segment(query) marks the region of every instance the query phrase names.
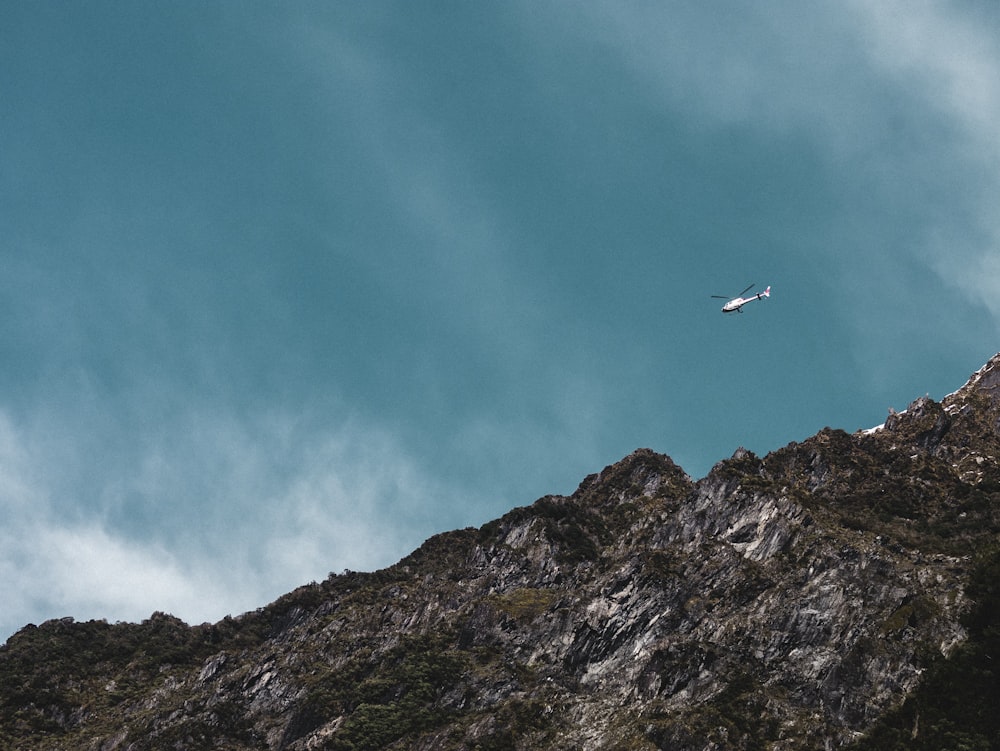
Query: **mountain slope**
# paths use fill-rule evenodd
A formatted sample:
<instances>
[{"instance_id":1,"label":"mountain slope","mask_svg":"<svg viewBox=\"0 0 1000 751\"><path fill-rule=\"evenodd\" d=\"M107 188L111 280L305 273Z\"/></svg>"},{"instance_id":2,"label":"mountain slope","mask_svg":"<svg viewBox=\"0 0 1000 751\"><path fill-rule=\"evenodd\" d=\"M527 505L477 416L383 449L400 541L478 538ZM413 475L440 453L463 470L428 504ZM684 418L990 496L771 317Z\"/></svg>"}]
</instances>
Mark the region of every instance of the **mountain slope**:
<instances>
[{"instance_id":1,"label":"mountain slope","mask_svg":"<svg viewBox=\"0 0 1000 751\"><path fill-rule=\"evenodd\" d=\"M856 748L992 748L998 745L992 710L1000 693L988 665L996 647L997 532L1000 528L1000 355L940 403L922 397L878 429L851 434L829 429L760 458L741 450L695 483L667 457L642 449L585 480L571 496L548 496L484 526L437 535L396 565L375 573L346 573L299 589L251 614L193 627L161 613L138 625L54 621L20 630L0 651L0 746L27 749L484 749L813 749L854 744ZM962 696L961 714L936 694Z\"/></svg>"}]
</instances>

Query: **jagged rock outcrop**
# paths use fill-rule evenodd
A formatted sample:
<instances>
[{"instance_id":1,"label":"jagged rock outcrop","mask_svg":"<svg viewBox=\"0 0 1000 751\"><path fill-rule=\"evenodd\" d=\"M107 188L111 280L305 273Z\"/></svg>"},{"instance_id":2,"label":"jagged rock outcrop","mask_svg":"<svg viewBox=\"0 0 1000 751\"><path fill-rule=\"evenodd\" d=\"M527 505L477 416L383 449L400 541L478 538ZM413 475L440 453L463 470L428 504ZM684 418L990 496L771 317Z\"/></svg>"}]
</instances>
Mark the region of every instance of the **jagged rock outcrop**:
<instances>
[{"instance_id":1,"label":"jagged rock outcrop","mask_svg":"<svg viewBox=\"0 0 1000 751\"><path fill-rule=\"evenodd\" d=\"M348 572L297 590L259 611L192 628L162 613L141 624L50 622L18 632L0 652L0 745L6 748L119 750L160 749L651 749L818 749L865 743L866 732L933 744L933 714L914 698L983 644L991 567L996 565L1000 509L1000 355L939 404L923 397L876 429L851 434L829 429L761 458L741 449L696 483L667 457L643 449L585 479L572 496L547 496L482 527L437 535L393 567L370 574ZM964 729L973 742L989 731Z\"/></svg>"}]
</instances>

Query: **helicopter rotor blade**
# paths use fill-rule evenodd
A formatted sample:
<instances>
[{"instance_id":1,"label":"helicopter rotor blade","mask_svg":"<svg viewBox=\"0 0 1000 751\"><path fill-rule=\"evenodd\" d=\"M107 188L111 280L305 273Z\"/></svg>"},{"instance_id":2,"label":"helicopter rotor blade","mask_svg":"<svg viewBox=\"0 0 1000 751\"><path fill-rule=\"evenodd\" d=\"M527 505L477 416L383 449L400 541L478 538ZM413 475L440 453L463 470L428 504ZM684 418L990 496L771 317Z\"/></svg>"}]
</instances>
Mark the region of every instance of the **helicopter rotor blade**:
<instances>
[{"instance_id":1,"label":"helicopter rotor blade","mask_svg":"<svg viewBox=\"0 0 1000 751\"><path fill-rule=\"evenodd\" d=\"M709 297L720 299L727 299L725 300L732 299L727 296L725 296L713 295Z\"/></svg>"},{"instance_id":2,"label":"helicopter rotor blade","mask_svg":"<svg viewBox=\"0 0 1000 751\"><path fill-rule=\"evenodd\" d=\"M742 296L744 294L753 287L756 285L752 283L740 293L739 294L738 296Z\"/></svg>"}]
</instances>

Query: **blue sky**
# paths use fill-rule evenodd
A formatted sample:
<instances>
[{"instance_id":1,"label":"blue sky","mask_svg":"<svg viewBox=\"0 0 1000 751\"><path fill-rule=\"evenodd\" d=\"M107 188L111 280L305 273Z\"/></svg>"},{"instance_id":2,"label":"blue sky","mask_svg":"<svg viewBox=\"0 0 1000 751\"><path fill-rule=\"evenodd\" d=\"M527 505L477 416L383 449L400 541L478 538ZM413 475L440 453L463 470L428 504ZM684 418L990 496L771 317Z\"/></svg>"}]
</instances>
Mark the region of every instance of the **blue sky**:
<instances>
[{"instance_id":1,"label":"blue sky","mask_svg":"<svg viewBox=\"0 0 1000 751\"><path fill-rule=\"evenodd\" d=\"M0 639L26 623L64 616L137 621L160 609L195 623L257 608L294 587L344 569L371 570L397 561L432 533L485 522L547 493L570 493L582 478L642 446L669 454L696 479L741 445L762 454L829 426L854 432L926 393L940 400L1000 348L1000 6L993 2L566 3L533 0L507 3L6 3L0 33L0 357ZM723 316L713 294L735 294L752 281L774 292L739 315Z\"/></svg>"}]
</instances>

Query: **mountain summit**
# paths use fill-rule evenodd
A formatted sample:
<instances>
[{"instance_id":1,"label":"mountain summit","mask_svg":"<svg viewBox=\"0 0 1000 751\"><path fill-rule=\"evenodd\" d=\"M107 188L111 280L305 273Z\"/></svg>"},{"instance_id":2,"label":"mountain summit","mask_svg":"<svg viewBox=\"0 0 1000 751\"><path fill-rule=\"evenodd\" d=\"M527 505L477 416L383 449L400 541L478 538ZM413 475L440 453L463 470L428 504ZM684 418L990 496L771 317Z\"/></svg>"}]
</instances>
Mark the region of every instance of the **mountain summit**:
<instances>
[{"instance_id":1,"label":"mountain summit","mask_svg":"<svg viewBox=\"0 0 1000 751\"><path fill-rule=\"evenodd\" d=\"M13 749L159 750L164 749L266 749L273 751L396 749L851 749L1000 749L997 678L1000 553L1000 354L939 403L923 396L876 428L851 434L828 428L761 458L741 449L696 483L667 457L643 448L584 480L571 496L546 496L481 527L438 534L394 566L372 573L347 572L298 589L256 612L193 628L162 612L139 624L78 623L68 618L21 629L0 651L0 746Z\"/></svg>"}]
</instances>

